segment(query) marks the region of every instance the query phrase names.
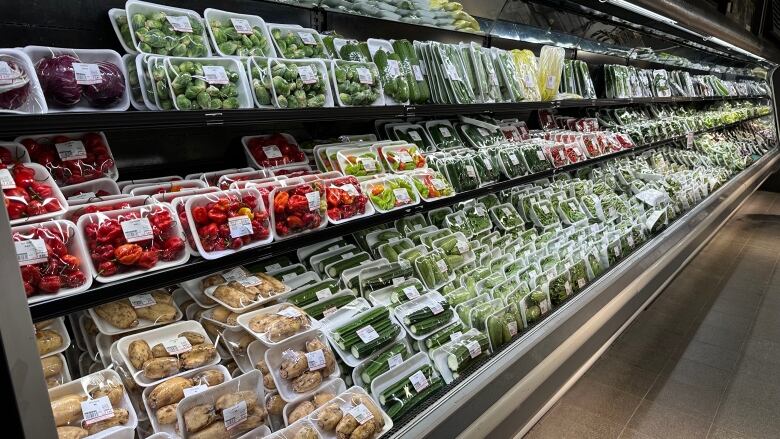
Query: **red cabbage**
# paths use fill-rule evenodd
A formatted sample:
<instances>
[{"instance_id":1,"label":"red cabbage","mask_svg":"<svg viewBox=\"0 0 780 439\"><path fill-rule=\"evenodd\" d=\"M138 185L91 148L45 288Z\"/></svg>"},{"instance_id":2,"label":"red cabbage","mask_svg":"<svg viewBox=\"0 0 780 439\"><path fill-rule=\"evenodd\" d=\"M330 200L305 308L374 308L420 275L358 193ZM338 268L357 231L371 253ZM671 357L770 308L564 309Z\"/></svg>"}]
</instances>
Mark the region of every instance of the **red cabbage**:
<instances>
[{"instance_id":1,"label":"red cabbage","mask_svg":"<svg viewBox=\"0 0 780 439\"><path fill-rule=\"evenodd\" d=\"M125 79L119 67L109 62L97 62L100 70L102 82L98 84L83 86L83 92L84 96L92 106L99 108L103 108L111 106L117 103L123 98L125 91Z\"/></svg>"},{"instance_id":2,"label":"red cabbage","mask_svg":"<svg viewBox=\"0 0 780 439\"><path fill-rule=\"evenodd\" d=\"M27 100L30 94L31 87L29 78L22 64L15 58L8 56L0 56L0 61L6 62L12 73L12 78L0 79L0 109L14 110L22 106Z\"/></svg>"},{"instance_id":3,"label":"red cabbage","mask_svg":"<svg viewBox=\"0 0 780 439\"><path fill-rule=\"evenodd\" d=\"M79 61L75 56L65 54L41 59L36 66L37 73L40 81L42 90L47 100L57 105L68 107L76 105L81 99L82 86L76 82L75 75L72 64Z\"/></svg>"}]
</instances>

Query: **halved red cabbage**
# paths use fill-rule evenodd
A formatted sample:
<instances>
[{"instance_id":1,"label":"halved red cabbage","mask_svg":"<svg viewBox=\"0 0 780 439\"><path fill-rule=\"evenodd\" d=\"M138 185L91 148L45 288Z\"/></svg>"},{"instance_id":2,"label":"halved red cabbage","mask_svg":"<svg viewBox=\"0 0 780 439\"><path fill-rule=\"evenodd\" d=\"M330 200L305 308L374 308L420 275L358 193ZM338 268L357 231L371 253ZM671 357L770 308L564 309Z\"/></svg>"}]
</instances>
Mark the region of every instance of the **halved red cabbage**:
<instances>
[{"instance_id":1,"label":"halved red cabbage","mask_svg":"<svg viewBox=\"0 0 780 439\"><path fill-rule=\"evenodd\" d=\"M30 80L23 66L22 62L11 56L7 55L0 55L0 62L6 63L10 71L9 78L5 74L0 80L0 109L14 110L22 106L27 100L30 94L31 89Z\"/></svg>"}]
</instances>

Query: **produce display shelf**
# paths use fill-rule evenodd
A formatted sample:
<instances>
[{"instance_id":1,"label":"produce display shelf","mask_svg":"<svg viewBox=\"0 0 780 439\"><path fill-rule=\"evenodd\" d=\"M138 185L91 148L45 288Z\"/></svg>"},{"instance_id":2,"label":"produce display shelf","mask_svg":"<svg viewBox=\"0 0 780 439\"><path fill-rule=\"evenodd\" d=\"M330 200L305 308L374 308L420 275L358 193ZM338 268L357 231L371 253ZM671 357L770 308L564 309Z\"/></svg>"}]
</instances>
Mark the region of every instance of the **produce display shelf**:
<instances>
[{"instance_id":1,"label":"produce display shelf","mask_svg":"<svg viewBox=\"0 0 780 439\"><path fill-rule=\"evenodd\" d=\"M16 136L43 133L93 131L200 128L226 126L273 125L288 123L339 121L346 120L372 120L386 118L397 118L439 116L474 113L509 113L554 108L575 108L657 103L683 103L690 102L764 99L765 97L744 97L646 98L616 99L582 99L541 102L491 103L464 105L449 105L445 104L323 108L309 109L255 109L220 111L205 110L189 111L137 111L115 112L69 112L40 115L1 115L0 138L12 138Z\"/></svg>"},{"instance_id":2,"label":"produce display shelf","mask_svg":"<svg viewBox=\"0 0 780 439\"><path fill-rule=\"evenodd\" d=\"M346 235L365 228L381 225L413 214L426 212L456 203L465 201L551 176L561 172L571 171L620 156L632 154L665 145L671 142L682 140L686 136L678 136L632 149L621 151L549 171L529 175L484 186L477 189L459 193L449 197L382 214L373 215L337 225L330 225L322 229L256 248L231 254L215 260L193 258L186 264L161 270L106 284L95 284L88 290L80 293L30 304L29 308L33 321L40 321L83 310L105 303L210 274L222 270L268 258L286 254L300 247L321 241ZM756 116L738 122L700 131L699 133L730 128L750 120L766 116Z\"/></svg>"}]
</instances>

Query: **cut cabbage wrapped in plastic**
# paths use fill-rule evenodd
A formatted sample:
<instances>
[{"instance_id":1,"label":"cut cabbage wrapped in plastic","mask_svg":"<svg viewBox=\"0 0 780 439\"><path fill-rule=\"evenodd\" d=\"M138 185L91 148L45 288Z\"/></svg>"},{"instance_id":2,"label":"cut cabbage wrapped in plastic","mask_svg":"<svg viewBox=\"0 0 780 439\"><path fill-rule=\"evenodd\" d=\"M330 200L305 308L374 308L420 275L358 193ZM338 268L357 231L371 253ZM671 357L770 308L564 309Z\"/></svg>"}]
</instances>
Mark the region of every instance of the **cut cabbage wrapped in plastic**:
<instances>
[{"instance_id":1,"label":"cut cabbage wrapped in plastic","mask_svg":"<svg viewBox=\"0 0 780 439\"><path fill-rule=\"evenodd\" d=\"M542 101L549 101L554 99L558 92L563 66L565 54L565 50L561 47L547 46L543 46L540 53L539 62L539 73L537 77L537 82Z\"/></svg>"},{"instance_id":2,"label":"cut cabbage wrapped in plastic","mask_svg":"<svg viewBox=\"0 0 780 439\"><path fill-rule=\"evenodd\" d=\"M7 50L0 50L0 112L9 111L29 113L45 113L47 108L31 62L27 56L21 51L11 49Z\"/></svg>"}]
</instances>

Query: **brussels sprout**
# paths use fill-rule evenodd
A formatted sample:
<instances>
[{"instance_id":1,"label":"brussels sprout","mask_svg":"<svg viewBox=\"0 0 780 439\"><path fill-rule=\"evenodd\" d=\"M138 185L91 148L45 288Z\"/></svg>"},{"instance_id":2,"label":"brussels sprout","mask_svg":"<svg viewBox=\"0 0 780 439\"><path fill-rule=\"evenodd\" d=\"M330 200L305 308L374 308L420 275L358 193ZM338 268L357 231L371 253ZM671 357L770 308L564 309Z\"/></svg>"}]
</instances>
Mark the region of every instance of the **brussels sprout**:
<instances>
[{"instance_id":1,"label":"brussels sprout","mask_svg":"<svg viewBox=\"0 0 780 439\"><path fill-rule=\"evenodd\" d=\"M178 108L181 110L190 110L192 107L192 101L185 96L183 95L178 95L176 99L176 103Z\"/></svg>"},{"instance_id":2,"label":"brussels sprout","mask_svg":"<svg viewBox=\"0 0 780 439\"><path fill-rule=\"evenodd\" d=\"M133 14L130 25L130 30L135 33L136 37L139 42L138 47L142 52L176 56L203 56L207 54L203 33L203 27L199 20L188 16L188 20L194 32L177 32L168 21L165 13L158 11L147 14Z\"/></svg>"},{"instance_id":3,"label":"brussels sprout","mask_svg":"<svg viewBox=\"0 0 780 439\"><path fill-rule=\"evenodd\" d=\"M222 101L222 108L227 109L235 109L239 107L239 102L237 97L230 97Z\"/></svg>"},{"instance_id":4,"label":"brussels sprout","mask_svg":"<svg viewBox=\"0 0 780 439\"><path fill-rule=\"evenodd\" d=\"M227 41L218 45L218 49L225 55L233 55L236 51L238 48L238 44L232 41Z\"/></svg>"},{"instance_id":5,"label":"brussels sprout","mask_svg":"<svg viewBox=\"0 0 780 439\"><path fill-rule=\"evenodd\" d=\"M203 108L209 108L211 99L211 97L207 92L203 91L203 92L198 93L196 98L198 105L202 107Z\"/></svg>"},{"instance_id":6,"label":"brussels sprout","mask_svg":"<svg viewBox=\"0 0 780 439\"><path fill-rule=\"evenodd\" d=\"M268 52L268 41L260 28L256 26L252 27L250 34L239 33L229 18L223 21L215 20L211 20L208 24L210 27L218 48L221 53L226 56L236 55L239 56L248 56L252 55L261 56L271 55Z\"/></svg>"}]
</instances>

